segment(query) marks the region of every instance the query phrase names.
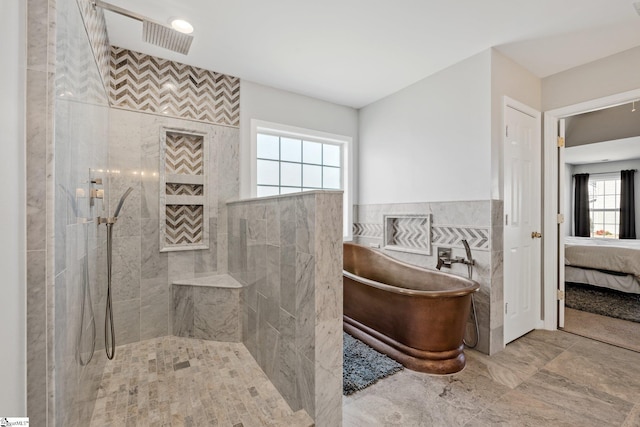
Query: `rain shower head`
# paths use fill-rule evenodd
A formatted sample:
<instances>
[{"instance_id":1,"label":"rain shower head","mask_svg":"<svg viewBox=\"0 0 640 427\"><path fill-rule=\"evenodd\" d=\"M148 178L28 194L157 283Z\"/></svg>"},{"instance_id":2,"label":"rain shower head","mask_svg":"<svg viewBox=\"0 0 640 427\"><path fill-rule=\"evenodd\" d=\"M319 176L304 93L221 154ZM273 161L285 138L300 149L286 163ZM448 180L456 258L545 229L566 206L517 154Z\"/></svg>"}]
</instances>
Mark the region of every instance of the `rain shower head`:
<instances>
[{"instance_id":1,"label":"rain shower head","mask_svg":"<svg viewBox=\"0 0 640 427\"><path fill-rule=\"evenodd\" d=\"M168 27L148 20L143 20L143 41L156 45L160 47L186 55L190 48L193 38L191 35L180 32Z\"/></svg>"},{"instance_id":2,"label":"rain shower head","mask_svg":"<svg viewBox=\"0 0 640 427\"><path fill-rule=\"evenodd\" d=\"M93 0L93 7L99 7L144 23L143 24L143 41L184 55L188 54L193 39L192 35L180 32L168 26L150 19L146 17L103 1L99 0Z\"/></svg>"}]
</instances>

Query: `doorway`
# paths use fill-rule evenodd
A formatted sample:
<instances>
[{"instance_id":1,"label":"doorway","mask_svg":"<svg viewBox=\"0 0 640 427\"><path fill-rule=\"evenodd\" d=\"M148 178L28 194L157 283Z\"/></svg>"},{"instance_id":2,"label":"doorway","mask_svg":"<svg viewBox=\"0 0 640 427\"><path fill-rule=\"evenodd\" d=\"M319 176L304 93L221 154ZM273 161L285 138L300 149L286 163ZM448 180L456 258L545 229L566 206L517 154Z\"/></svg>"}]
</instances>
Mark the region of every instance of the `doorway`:
<instances>
[{"instance_id":1,"label":"doorway","mask_svg":"<svg viewBox=\"0 0 640 427\"><path fill-rule=\"evenodd\" d=\"M545 162L544 173L545 207L544 220L545 224L544 261L544 327L549 330L565 327L564 286L564 265L565 231L572 213L566 206L565 199L571 195L564 191L566 180L572 177L565 174L564 148L558 146L558 137L562 130L563 119L586 113L605 109L623 104L630 103L640 97L640 89L553 110L545 113L544 142L544 156ZM576 323L575 317L573 323L574 327ZM604 334L608 333L605 329Z\"/></svg>"}]
</instances>

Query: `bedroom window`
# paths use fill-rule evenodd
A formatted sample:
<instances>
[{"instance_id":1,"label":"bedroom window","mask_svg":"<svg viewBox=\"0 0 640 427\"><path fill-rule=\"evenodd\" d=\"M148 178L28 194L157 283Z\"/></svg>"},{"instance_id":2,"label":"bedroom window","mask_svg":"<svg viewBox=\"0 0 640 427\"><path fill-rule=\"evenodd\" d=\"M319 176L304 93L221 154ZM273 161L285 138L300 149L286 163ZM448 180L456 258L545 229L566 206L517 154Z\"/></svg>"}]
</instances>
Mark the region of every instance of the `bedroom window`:
<instances>
[{"instance_id":1,"label":"bedroom window","mask_svg":"<svg viewBox=\"0 0 640 427\"><path fill-rule=\"evenodd\" d=\"M591 227L591 237L610 238L616 239L619 237L620 205L620 195L621 181L618 176L603 176L601 177L590 177L589 182L590 217Z\"/></svg>"}]
</instances>

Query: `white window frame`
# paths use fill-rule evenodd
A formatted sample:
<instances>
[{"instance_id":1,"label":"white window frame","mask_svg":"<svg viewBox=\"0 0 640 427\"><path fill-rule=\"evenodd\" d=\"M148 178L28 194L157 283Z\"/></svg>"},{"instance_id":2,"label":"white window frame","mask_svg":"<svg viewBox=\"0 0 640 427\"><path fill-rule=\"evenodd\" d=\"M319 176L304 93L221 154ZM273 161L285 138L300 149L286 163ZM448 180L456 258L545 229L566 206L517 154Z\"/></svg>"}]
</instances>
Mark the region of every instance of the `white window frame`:
<instances>
[{"instance_id":1,"label":"white window frame","mask_svg":"<svg viewBox=\"0 0 640 427\"><path fill-rule=\"evenodd\" d=\"M343 237L345 241L352 240L353 216L353 209L352 192L353 180L352 176L353 166L353 140L351 137L313 130L255 119L251 119L251 169L250 173L251 187L251 197L257 197L257 134L262 133L269 134L292 138L309 140L315 142L328 143L342 146L342 190L344 194L343 201Z\"/></svg>"},{"instance_id":2,"label":"white window frame","mask_svg":"<svg viewBox=\"0 0 640 427\"><path fill-rule=\"evenodd\" d=\"M591 237L596 238L613 239L617 239L619 234L612 237L600 236L594 234L597 227L593 220L594 212L602 212L603 216L607 212L617 212L617 220L615 224L616 228L619 233L620 223L619 208L620 210L620 193L616 191L617 199L617 203L615 208L597 209L593 207L591 201L589 205L591 224L593 228ZM600 173L598 174L594 174L589 177L589 186L591 186L592 182L605 181L621 181L620 173L608 173L604 174Z\"/></svg>"}]
</instances>

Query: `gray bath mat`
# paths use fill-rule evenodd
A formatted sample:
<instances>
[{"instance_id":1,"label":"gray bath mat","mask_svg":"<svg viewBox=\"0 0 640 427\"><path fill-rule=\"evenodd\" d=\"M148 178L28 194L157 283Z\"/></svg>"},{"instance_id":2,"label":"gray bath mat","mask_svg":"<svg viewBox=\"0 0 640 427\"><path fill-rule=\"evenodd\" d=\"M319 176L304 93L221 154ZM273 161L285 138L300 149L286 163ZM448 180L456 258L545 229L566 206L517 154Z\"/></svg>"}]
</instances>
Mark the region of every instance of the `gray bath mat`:
<instances>
[{"instance_id":1,"label":"gray bath mat","mask_svg":"<svg viewBox=\"0 0 640 427\"><path fill-rule=\"evenodd\" d=\"M344 354L343 377L343 395L350 395L375 383L380 379L404 369L402 365L385 355L378 352L367 345L348 334L343 332Z\"/></svg>"},{"instance_id":2,"label":"gray bath mat","mask_svg":"<svg viewBox=\"0 0 640 427\"><path fill-rule=\"evenodd\" d=\"M625 293L613 290L574 283L566 282L564 287L566 288L565 303L567 307L588 312L635 322L640 322L640 295L636 294Z\"/></svg>"}]
</instances>

